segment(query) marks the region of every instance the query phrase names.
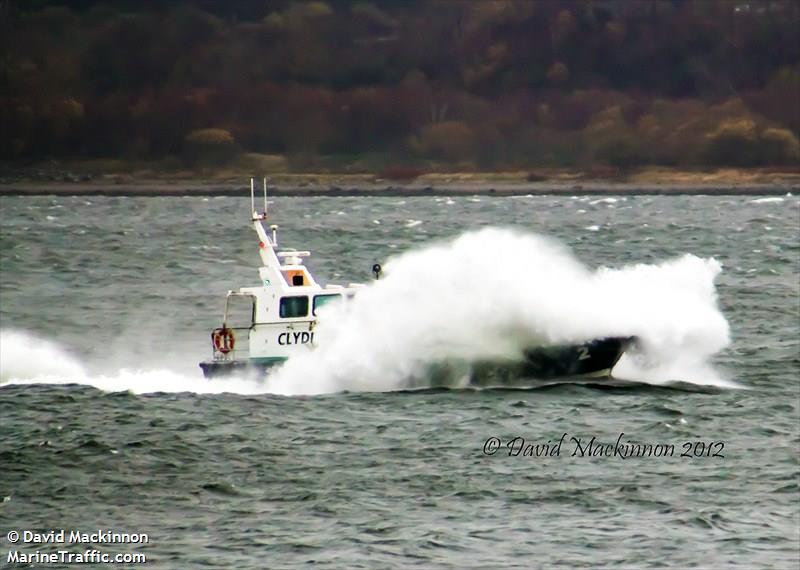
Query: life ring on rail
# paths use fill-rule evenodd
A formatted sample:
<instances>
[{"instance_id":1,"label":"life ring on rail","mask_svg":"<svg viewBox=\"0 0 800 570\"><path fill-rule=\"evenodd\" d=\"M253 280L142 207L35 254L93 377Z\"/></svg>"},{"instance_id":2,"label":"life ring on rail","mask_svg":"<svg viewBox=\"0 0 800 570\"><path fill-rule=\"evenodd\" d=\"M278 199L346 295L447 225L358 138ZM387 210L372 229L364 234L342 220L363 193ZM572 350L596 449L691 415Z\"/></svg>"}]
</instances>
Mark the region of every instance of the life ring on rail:
<instances>
[{"instance_id":1,"label":"life ring on rail","mask_svg":"<svg viewBox=\"0 0 800 570\"><path fill-rule=\"evenodd\" d=\"M225 327L215 329L212 333L212 342L214 349L224 354L226 354L233 350L235 345L235 338L233 330Z\"/></svg>"}]
</instances>

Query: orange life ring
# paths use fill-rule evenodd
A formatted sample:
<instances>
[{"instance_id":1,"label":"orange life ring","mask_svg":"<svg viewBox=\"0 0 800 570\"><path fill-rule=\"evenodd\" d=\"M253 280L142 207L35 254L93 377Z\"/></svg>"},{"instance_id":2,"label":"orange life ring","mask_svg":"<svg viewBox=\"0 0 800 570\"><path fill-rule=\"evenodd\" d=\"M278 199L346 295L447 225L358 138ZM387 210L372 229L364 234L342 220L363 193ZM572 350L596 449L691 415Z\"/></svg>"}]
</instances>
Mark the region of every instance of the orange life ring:
<instances>
[{"instance_id":1,"label":"orange life ring","mask_svg":"<svg viewBox=\"0 0 800 570\"><path fill-rule=\"evenodd\" d=\"M212 335L212 343L215 349L223 354L226 354L233 350L235 345L235 338L233 330L225 327L224 327L213 330Z\"/></svg>"}]
</instances>

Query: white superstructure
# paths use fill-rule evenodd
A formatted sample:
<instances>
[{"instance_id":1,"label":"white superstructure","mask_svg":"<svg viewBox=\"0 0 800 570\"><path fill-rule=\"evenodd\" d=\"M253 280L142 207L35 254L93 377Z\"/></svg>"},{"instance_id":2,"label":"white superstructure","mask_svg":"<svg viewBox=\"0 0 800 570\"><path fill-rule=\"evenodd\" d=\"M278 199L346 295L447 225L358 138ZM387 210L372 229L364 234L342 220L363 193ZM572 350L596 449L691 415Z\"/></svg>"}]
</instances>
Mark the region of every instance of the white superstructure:
<instances>
[{"instance_id":1,"label":"white superstructure","mask_svg":"<svg viewBox=\"0 0 800 570\"><path fill-rule=\"evenodd\" d=\"M304 263L310 252L278 247L277 225L269 225L269 234L264 226L268 219L266 178L264 181L264 210L260 214L255 208L253 181L251 178L252 223L259 240L259 252L262 264L259 269L260 285L227 292L222 327L212 332L213 361L200 364L209 377L207 367L220 369L230 364L243 365L250 364L260 368L282 362L300 351L306 351L314 348L314 329L317 319L317 311L325 304L331 302L346 302L362 284L352 283L346 286L330 285L323 287L316 281Z\"/></svg>"}]
</instances>

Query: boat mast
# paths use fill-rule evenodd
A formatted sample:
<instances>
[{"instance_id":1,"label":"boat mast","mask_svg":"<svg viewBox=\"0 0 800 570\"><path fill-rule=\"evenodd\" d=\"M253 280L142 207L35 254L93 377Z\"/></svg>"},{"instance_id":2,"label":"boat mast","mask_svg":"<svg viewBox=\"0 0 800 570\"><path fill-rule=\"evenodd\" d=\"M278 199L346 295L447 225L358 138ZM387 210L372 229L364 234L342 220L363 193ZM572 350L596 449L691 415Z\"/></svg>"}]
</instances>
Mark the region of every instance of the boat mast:
<instances>
[{"instance_id":1,"label":"boat mast","mask_svg":"<svg viewBox=\"0 0 800 570\"><path fill-rule=\"evenodd\" d=\"M251 198L251 210L253 219L257 219L257 213L255 209L254 190L254 180L251 176L250 182Z\"/></svg>"},{"instance_id":2,"label":"boat mast","mask_svg":"<svg viewBox=\"0 0 800 570\"><path fill-rule=\"evenodd\" d=\"M263 185L264 207L263 211L265 219L267 216L268 211L267 190L267 179L265 176L263 179Z\"/></svg>"},{"instance_id":3,"label":"boat mast","mask_svg":"<svg viewBox=\"0 0 800 570\"><path fill-rule=\"evenodd\" d=\"M280 264L273 249L277 248L277 225L269 225L272 232L272 240L267 234L262 224L267 218L268 205L267 194L267 181L266 176L263 180L264 202L264 211L259 214L255 207L254 186L255 188L254 178L251 177L250 182L252 215L251 220L254 228L259 238L260 248L260 255L265 266L279 266Z\"/></svg>"}]
</instances>

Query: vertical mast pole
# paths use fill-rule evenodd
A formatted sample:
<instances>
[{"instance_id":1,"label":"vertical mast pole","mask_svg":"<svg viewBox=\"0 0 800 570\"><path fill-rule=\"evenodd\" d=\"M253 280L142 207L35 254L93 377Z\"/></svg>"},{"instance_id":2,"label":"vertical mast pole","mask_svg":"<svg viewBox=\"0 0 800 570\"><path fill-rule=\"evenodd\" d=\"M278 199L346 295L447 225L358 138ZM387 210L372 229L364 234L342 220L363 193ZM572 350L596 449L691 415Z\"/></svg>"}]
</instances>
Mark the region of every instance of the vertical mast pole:
<instances>
[{"instance_id":1,"label":"vertical mast pole","mask_svg":"<svg viewBox=\"0 0 800 570\"><path fill-rule=\"evenodd\" d=\"M254 198L254 180L251 176L250 182L251 198L251 210L253 217L256 214Z\"/></svg>"},{"instance_id":2,"label":"vertical mast pole","mask_svg":"<svg viewBox=\"0 0 800 570\"><path fill-rule=\"evenodd\" d=\"M267 192L267 179L265 176L263 179L264 205L264 215L266 219L266 217L268 209Z\"/></svg>"}]
</instances>

